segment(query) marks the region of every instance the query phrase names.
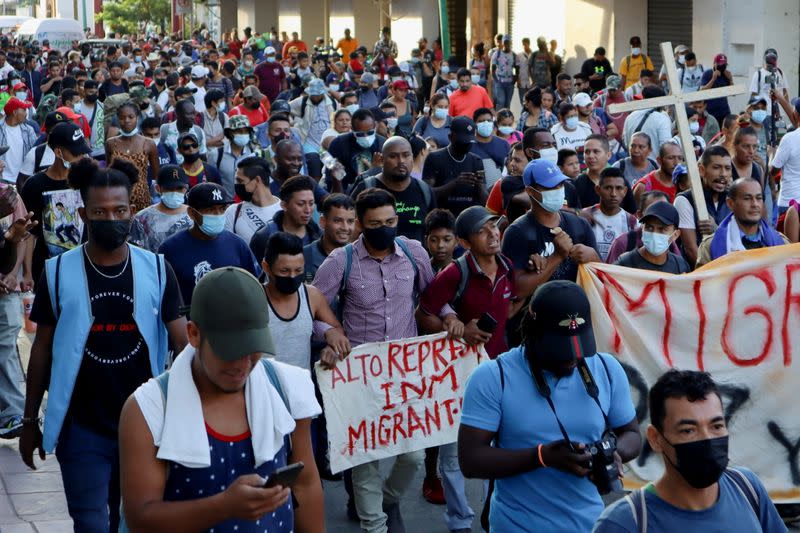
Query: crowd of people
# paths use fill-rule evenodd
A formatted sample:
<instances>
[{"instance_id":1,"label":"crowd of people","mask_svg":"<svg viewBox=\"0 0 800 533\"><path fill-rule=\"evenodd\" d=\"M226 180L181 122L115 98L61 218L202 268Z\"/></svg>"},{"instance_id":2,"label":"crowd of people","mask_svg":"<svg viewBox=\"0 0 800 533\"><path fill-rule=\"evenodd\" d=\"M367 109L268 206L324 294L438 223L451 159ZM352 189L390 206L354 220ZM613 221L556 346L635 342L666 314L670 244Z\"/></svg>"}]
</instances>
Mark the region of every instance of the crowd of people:
<instances>
[{"instance_id":1,"label":"crowd of people","mask_svg":"<svg viewBox=\"0 0 800 533\"><path fill-rule=\"evenodd\" d=\"M4 220L0 257L0 438L17 438L25 465L56 453L74 531L325 531L322 479L345 482L348 517L368 533L405 532L400 501L413 490L445 508L444 527L453 532L471 531L477 516L465 494L465 478L491 479L482 520L487 531L641 532L644 515L650 531L716 529L786 531L761 482L749 469L728 467L728 435L719 389L707 373L670 369L649 391L650 424L642 436L624 370L611 354L597 354L587 297L576 283L579 265L598 261L671 274L683 274L731 252L800 242L800 129L800 102L792 101L775 49L766 50L745 109L732 113L726 97L692 103L687 113L709 218L700 218L673 117L663 108L612 114L609 104L732 85L725 54L717 54L706 70L686 45L674 49L680 87L672 87L632 36L630 53L613 64L600 46L576 73L566 73L555 41L523 39L523 50L513 51L510 35L473 46L469 60L446 55L439 40L421 39L408 58L401 58L387 26L372 48L359 43L348 29L334 47L276 32L230 31L218 43L199 31L188 40L162 35L138 36L100 50L77 42L66 53L36 41L22 45L0 40L0 213ZM336 475L330 471L326 426L313 367L332 368L359 345L440 332L485 347L491 361L478 367L466 385L458 443L397 455L386 479L373 460ZM639 455L644 438L665 463L664 477L605 509L600 495L617 491L624 464ZM16 342L22 323L20 293L35 293L29 319L37 325L23 392ZM515 90L523 110L519 118L510 110ZM414 486L418 470L425 470L423 486Z\"/></svg>"}]
</instances>

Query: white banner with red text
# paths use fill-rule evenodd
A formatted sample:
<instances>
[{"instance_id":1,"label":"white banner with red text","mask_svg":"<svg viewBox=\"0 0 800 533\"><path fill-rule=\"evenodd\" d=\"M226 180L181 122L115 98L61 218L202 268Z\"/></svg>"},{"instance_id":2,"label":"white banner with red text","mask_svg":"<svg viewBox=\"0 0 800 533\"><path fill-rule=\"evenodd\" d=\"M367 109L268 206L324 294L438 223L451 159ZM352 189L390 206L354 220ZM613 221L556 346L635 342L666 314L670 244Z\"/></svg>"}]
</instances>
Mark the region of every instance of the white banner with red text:
<instances>
[{"instance_id":1,"label":"white banner with red text","mask_svg":"<svg viewBox=\"0 0 800 533\"><path fill-rule=\"evenodd\" d=\"M325 370L317 363L315 370L324 405L329 442L331 471L335 473L368 462L456 441L465 382L474 368L489 358L482 346L468 346L460 340L447 339L445 333L393 341L362 344L354 348L351 354L332 370Z\"/></svg>"},{"instance_id":2,"label":"white banner with red text","mask_svg":"<svg viewBox=\"0 0 800 533\"><path fill-rule=\"evenodd\" d=\"M797 406L800 400L800 244L732 253L691 273L678 276L597 263L581 266L579 281L586 291L592 307L592 319L598 350L615 354L625 368L642 431L649 425L646 391L670 367L709 371L719 384L730 434L730 463L748 467L758 474L775 501L800 501L800 417ZM663 467L661 460L646 444L641 456L629 464L633 472L627 475L644 481L659 478Z\"/></svg>"}]
</instances>

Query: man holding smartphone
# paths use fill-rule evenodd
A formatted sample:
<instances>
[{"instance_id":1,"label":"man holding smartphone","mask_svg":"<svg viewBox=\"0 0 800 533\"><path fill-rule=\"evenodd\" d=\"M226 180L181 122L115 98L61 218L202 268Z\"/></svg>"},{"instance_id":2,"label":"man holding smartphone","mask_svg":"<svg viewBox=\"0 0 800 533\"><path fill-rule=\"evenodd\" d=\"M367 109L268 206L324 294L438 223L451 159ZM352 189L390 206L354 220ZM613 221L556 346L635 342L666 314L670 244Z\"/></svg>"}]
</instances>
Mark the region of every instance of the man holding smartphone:
<instances>
[{"instance_id":1,"label":"man holding smartphone","mask_svg":"<svg viewBox=\"0 0 800 533\"><path fill-rule=\"evenodd\" d=\"M455 231L460 244L467 250L465 254L442 270L428 286L422 296L417 316L422 328L430 332L446 330L453 336L462 337L468 344L484 344L488 355L493 358L506 351L505 328L508 317L516 313L521 305L514 298L513 265L500 252L500 234L497 224L499 216L491 213L483 206L473 206L466 209L457 217ZM464 479L458 464L456 442L440 447L439 464L447 507L446 514L447 527L454 532L471 531L474 514L468 503L464 490ZM440 320L438 315L447 302L456 311Z\"/></svg>"}]
</instances>

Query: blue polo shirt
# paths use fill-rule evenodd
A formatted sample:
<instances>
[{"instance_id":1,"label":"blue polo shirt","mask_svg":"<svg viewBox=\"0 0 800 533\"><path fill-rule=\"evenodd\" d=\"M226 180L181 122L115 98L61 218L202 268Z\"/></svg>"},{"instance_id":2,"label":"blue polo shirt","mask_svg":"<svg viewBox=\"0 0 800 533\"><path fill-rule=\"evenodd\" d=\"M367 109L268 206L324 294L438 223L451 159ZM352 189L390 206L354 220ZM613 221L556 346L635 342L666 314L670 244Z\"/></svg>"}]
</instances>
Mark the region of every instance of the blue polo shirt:
<instances>
[{"instance_id":1,"label":"blue polo shirt","mask_svg":"<svg viewBox=\"0 0 800 533\"><path fill-rule=\"evenodd\" d=\"M522 347L517 347L476 368L469 379L463 401L462 424L497 434L497 447L509 449L531 448L564 439L546 399L537 391ZM490 522L492 531L588 533L604 508L598 490L589 480L552 468L541 468L524 473L496 480L491 505ZM551 396L560 419L572 441L584 443L600 440L605 427L603 417L595 401L588 395L577 370L567 377L559 379L545 370L544 376L551 390ZM635 415L627 378L619 362L610 354L598 354L585 359L599 390L599 399L612 427L620 427L632 421ZM501 389L498 360L502 361L505 386ZM608 373L600 360L601 356L605 362Z\"/></svg>"}]
</instances>

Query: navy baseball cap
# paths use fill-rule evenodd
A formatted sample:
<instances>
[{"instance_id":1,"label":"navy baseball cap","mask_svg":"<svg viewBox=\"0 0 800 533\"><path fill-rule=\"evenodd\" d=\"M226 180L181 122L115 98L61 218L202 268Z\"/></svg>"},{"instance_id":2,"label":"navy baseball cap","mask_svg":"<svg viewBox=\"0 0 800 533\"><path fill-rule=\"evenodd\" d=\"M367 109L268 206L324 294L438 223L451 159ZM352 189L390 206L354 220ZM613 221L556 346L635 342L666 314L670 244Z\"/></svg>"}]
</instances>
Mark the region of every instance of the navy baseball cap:
<instances>
[{"instance_id":1,"label":"navy baseball cap","mask_svg":"<svg viewBox=\"0 0 800 533\"><path fill-rule=\"evenodd\" d=\"M460 213L455 222L455 232L458 238L468 239L470 235L479 232L488 221L497 220L500 216L489 212L487 208L483 206L476 205L469 207Z\"/></svg>"},{"instance_id":2,"label":"navy baseball cap","mask_svg":"<svg viewBox=\"0 0 800 533\"><path fill-rule=\"evenodd\" d=\"M554 162L542 159L535 159L528 163L523 173L523 181L526 186L532 186L537 185L548 189L557 187L560 184L570 179L565 176Z\"/></svg>"},{"instance_id":3,"label":"navy baseball cap","mask_svg":"<svg viewBox=\"0 0 800 533\"><path fill-rule=\"evenodd\" d=\"M641 217L641 221L643 221L649 217L653 217L667 225L672 225L677 228L679 225L679 215L675 207L668 202L659 201L648 206Z\"/></svg>"}]
</instances>

